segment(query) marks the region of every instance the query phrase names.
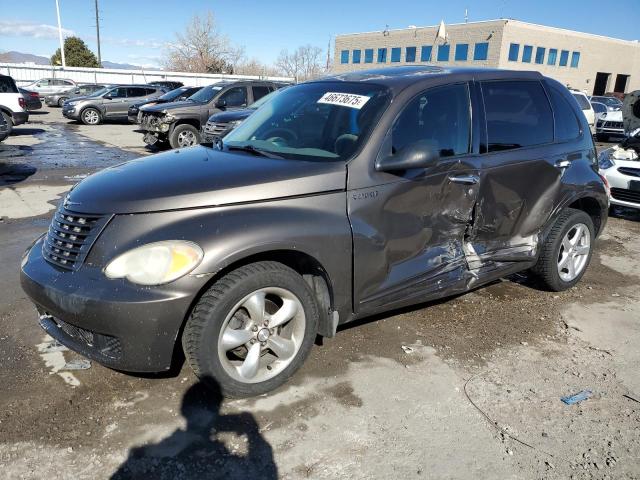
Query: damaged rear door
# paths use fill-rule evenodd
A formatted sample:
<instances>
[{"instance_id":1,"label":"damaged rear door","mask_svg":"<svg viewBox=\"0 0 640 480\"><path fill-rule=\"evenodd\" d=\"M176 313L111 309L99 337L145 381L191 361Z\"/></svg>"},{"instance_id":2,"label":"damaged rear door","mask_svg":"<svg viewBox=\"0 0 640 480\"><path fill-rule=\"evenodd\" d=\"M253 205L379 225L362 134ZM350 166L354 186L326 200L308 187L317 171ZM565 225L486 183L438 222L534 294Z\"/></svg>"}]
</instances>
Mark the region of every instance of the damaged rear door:
<instances>
[{"instance_id":1,"label":"damaged rear door","mask_svg":"<svg viewBox=\"0 0 640 480\"><path fill-rule=\"evenodd\" d=\"M568 150L554 144L554 119L550 103L542 83L536 80L496 80L480 82L480 93L483 99L485 116L482 126L486 128L486 152L482 156L481 185L477 205L474 211L473 225L466 245L470 269L480 278L507 263L535 260L539 236L558 201L563 173L572 161L581 157L580 151L571 151L572 144L568 142ZM577 127L577 121L574 116L573 125Z\"/></svg>"},{"instance_id":2,"label":"damaged rear door","mask_svg":"<svg viewBox=\"0 0 640 480\"><path fill-rule=\"evenodd\" d=\"M479 182L478 156L473 151L470 89L467 82L430 88L420 93L407 102L396 118L384 141L379 155L393 155L418 142L428 142L440 155L433 167L412 169L390 173L374 172L367 188L349 189L347 206L353 234L354 311L359 315L426 300L464 289L468 272L464 249L464 243L478 194Z\"/></svg>"}]
</instances>

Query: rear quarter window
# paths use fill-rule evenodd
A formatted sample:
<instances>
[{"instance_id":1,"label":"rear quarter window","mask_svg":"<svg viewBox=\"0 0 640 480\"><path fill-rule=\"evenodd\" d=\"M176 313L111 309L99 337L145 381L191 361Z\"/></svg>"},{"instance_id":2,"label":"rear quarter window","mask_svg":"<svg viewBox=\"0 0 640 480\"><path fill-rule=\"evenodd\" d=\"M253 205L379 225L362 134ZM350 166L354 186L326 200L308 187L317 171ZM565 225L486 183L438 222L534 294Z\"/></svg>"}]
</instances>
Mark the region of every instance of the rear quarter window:
<instances>
[{"instance_id":1,"label":"rear quarter window","mask_svg":"<svg viewBox=\"0 0 640 480\"><path fill-rule=\"evenodd\" d=\"M485 106L488 147L488 152L493 152L551 143L554 135L553 126L553 114L545 92L540 82L536 81L508 81L497 81L481 82Z\"/></svg>"},{"instance_id":2,"label":"rear quarter window","mask_svg":"<svg viewBox=\"0 0 640 480\"><path fill-rule=\"evenodd\" d=\"M562 94L557 88L552 85L548 88L553 109L554 116L555 136L556 141L565 141L574 139L580 136L581 131L578 119L575 114L574 110Z\"/></svg>"},{"instance_id":3,"label":"rear quarter window","mask_svg":"<svg viewBox=\"0 0 640 480\"><path fill-rule=\"evenodd\" d=\"M3 76L4 77L0 77L0 93L18 93L18 90L15 84L15 83L11 77Z\"/></svg>"}]
</instances>

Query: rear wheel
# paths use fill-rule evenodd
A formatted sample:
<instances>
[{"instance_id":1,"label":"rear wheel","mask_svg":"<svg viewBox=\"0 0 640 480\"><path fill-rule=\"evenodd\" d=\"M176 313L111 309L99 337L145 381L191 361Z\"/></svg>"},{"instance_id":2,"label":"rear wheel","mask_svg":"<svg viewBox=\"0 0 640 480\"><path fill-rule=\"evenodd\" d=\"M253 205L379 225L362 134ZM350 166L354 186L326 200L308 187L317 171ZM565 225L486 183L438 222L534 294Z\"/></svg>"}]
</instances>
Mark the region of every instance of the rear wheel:
<instances>
[{"instance_id":1,"label":"rear wheel","mask_svg":"<svg viewBox=\"0 0 640 480\"><path fill-rule=\"evenodd\" d=\"M577 284L584 274L590 262L595 231L592 219L585 212L574 209L566 209L559 216L542 246L540 255L537 263L532 269L551 291L562 291L568 289Z\"/></svg>"},{"instance_id":2,"label":"rear wheel","mask_svg":"<svg viewBox=\"0 0 640 480\"><path fill-rule=\"evenodd\" d=\"M3 116L8 128L5 138L11 135L13 127L13 123L11 115L10 115L3 111L0 111L0 114Z\"/></svg>"},{"instance_id":3,"label":"rear wheel","mask_svg":"<svg viewBox=\"0 0 640 480\"><path fill-rule=\"evenodd\" d=\"M100 112L94 108L90 107L83 110L81 114L81 119L84 124L89 125L96 125L100 124L102 120Z\"/></svg>"},{"instance_id":4,"label":"rear wheel","mask_svg":"<svg viewBox=\"0 0 640 480\"><path fill-rule=\"evenodd\" d=\"M63 97L58 100L58 105L59 107L63 107L64 102L68 99Z\"/></svg>"},{"instance_id":5,"label":"rear wheel","mask_svg":"<svg viewBox=\"0 0 640 480\"><path fill-rule=\"evenodd\" d=\"M258 262L241 267L229 273L219 280L201 297L186 324L182 340L185 356L198 377L205 380L209 377L215 379L227 396L244 397L262 394L272 390L281 385L302 365L312 346L316 335L319 315L315 298L310 288L299 274L285 265L275 262Z\"/></svg>"},{"instance_id":6,"label":"rear wheel","mask_svg":"<svg viewBox=\"0 0 640 480\"><path fill-rule=\"evenodd\" d=\"M197 145L200 143L200 133L194 126L187 124L182 124L175 127L171 135L169 140L172 148L185 148Z\"/></svg>"}]
</instances>

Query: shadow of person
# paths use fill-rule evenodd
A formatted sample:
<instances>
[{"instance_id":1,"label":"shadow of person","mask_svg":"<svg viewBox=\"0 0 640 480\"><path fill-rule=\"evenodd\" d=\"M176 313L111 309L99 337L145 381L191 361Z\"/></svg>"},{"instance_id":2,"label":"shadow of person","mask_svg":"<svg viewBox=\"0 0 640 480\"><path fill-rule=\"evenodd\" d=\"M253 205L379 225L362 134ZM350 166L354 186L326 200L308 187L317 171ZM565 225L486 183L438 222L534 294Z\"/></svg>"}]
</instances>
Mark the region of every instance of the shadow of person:
<instances>
[{"instance_id":1,"label":"shadow of person","mask_svg":"<svg viewBox=\"0 0 640 480\"><path fill-rule=\"evenodd\" d=\"M277 468L274 461L272 448L262 436L255 418L248 411L238 414L224 415L219 412L223 399L219 385L213 378L207 378L191 386L184 395L181 406L181 412L186 420L186 428L176 430L168 437L157 443L132 448L127 459L112 476L111 480L151 479L155 480L194 479L210 480L219 479L278 479ZM236 438L225 443L218 437L224 433L235 434ZM230 450L228 446L232 441L234 445L240 444Z\"/></svg>"}]
</instances>

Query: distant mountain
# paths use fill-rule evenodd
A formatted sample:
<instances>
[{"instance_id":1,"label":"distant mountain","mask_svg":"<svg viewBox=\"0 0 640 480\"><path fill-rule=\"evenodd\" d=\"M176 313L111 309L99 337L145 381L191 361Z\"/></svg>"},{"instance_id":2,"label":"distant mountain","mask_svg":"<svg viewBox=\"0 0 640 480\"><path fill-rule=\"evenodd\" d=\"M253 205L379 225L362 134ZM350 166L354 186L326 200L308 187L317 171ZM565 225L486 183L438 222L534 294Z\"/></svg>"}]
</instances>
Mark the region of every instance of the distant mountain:
<instances>
[{"instance_id":1,"label":"distant mountain","mask_svg":"<svg viewBox=\"0 0 640 480\"><path fill-rule=\"evenodd\" d=\"M46 57L25 53L13 51L8 52L0 53L0 62L7 63L34 63L38 65L50 65L50 59Z\"/></svg>"},{"instance_id":2,"label":"distant mountain","mask_svg":"<svg viewBox=\"0 0 640 480\"><path fill-rule=\"evenodd\" d=\"M102 61L102 64L103 68L117 69L138 70L142 69L142 67L138 65L136 65L125 63L121 63L106 61Z\"/></svg>"}]
</instances>

